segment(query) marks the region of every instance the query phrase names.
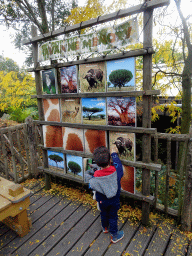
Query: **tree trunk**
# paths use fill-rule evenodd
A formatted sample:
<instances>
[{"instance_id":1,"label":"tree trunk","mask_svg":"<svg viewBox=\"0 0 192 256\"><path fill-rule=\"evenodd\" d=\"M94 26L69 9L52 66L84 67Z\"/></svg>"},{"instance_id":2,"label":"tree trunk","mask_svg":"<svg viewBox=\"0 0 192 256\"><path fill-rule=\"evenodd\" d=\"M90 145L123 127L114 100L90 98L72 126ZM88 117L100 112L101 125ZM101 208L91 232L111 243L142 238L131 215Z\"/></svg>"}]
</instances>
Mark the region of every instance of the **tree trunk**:
<instances>
[{"instance_id":1,"label":"tree trunk","mask_svg":"<svg viewBox=\"0 0 192 256\"><path fill-rule=\"evenodd\" d=\"M192 143L190 140L189 144L188 149L187 167L186 171L185 190L183 204L183 209L181 219L181 230L184 231L191 231L191 226L192 208L192 163ZM192 126L190 130L190 134L192 137Z\"/></svg>"},{"instance_id":2,"label":"tree trunk","mask_svg":"<svg viewBox=\"0 0 192 256\"><path fill-rule=\"evenodd\" d=\"M183 92L182 99L182 114L181 129L181 133L184 134L189 133L190 124L191 120L191 83L192 65L192 49L189 49L189 51L187 59L185 60L185 64L182 77L182 88Z\"/></svg>"},{"instance_id":3,"label":"tree trunk","mask_svg":"<svg viewBox=\"0 0 192 256\"><path fill-rule=\"evenodd\" d=\"M42 22L42 29L43 33L47 33L49 32L49 28L47 18L45 7L45 3L46 4L44 0L39 0L37 1L40 14Z\"/></svg>"},{"instance_id":4,"label":"tree trunk","mask_svg":"<svg viewBox=\"0 0 192 256\"><path fill-rule=\"evenodd\" d=\"M184 134L188 134L189 132L190 125L191 121L191 84L192 64L192 49L190 50L189 48L189 53L187 59L185 60L185 64L182 76L182 92L183 90L182 99L182 110L181 129L181 133ZM181 169L180 168L182 155L183 149L183 143L184 142L180 143L179 153L179 157L178 161L177 170ZM186 166L186 160L185 158L184 172L185 174ZM187 150L186 152L186 158L187 156Z\"/></svg>"}]
</instances>

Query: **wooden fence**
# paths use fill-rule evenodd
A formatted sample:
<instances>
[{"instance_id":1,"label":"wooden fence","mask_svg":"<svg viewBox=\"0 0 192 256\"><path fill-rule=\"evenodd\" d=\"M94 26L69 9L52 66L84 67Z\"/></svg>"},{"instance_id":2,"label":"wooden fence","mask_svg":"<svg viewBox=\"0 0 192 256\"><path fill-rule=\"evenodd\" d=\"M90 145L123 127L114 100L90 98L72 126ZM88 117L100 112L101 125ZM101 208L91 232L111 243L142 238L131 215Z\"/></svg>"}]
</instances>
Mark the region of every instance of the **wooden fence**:
<instances>
[{"instance_id":1,"label":"wooden fence","mask_svg":"<svg viewBox=\"0 0 192 256\"><path fill-rule=\"evenodd\" d=\"M175 134L157 133L153 136L154 150L154 162L158 164L159 160L158 154L160 149L159 144L159 140L166 141L166 159L164 159L165 168L164 175L159 174L163 172L162 167L160 172L155 171L155 190L154 194L155 198L154 205L156 209L159 209L174 216L181 216L183 201L185 182L185 160L187 160L187 155L189 142L191 138L189 134ZM181 146L181 144L183 149L181 153L181 164L177 165L177 169L173 169L173 165L171 157L172 155L172 150L174 149L175 158L173 160L178 159L179 149ZM164 191L160 191L159 185L160 181L160 176L164 183ZM159 203L158 204L159 194L163 192L163 202ZM176 142L177 147L172 147L172 143Z\"/></svg>"},{"instance_id":2,"label":"wooden fence","mask_svg":"<svg viewBox=\"0 0 192 256\"><path fill-rule=\"evenodd\" d=\"M151 174L151 196L147 198L141 197L138 191L134 195L130 193L125 193L126 196L132 197L137 200L147 200L152 201L153 206L157 209L174 216L178 216L181 215L185 183L184 180L185 176L184 169L184 161L186 158L186 153L189 141L191 139L189 134L175 134L157 133L152 136L153 158L153 163L151 163L145 168L150 168ZM42 159L42 135L39 126L31 118L27 118L26 123L15 126L0 129L0 175L17 183L24 181L28 178L37 176L38 172L38 166L43 166ZM184 143L184 146L181 165L179 170L174 170L171 158L171 152L172 150L176 157L180 143ZM164 144L164 150L167 152L164 160L159 158L159 151L162 150L161 145L161 141L166 142L166 147ZM144 167L142 162L137 161L131 164L136 167L137 172ZM155 167L153 171L153 166L160 166L159 163L161 163L162 168L158 170ZM178 147L171 146L174 142L178 143Z\"/></svg>"},{"instance_id":3,"label":"wooden fence","mask_svg":"<svg viewBox=\"0 0 192 256\"><path fill-rule=\"evenodd\" d=\"M41 158L41 152L37 150L37 144L39 144L41 139L39 127L33 123L33 119L29 117L26 119L26 123L10 127L0 129L0 175L10 180L12 180L16 183L19 183L32 176L37 176L38 171L37 166L42 165Z\"/></svg>"}]
</instances>

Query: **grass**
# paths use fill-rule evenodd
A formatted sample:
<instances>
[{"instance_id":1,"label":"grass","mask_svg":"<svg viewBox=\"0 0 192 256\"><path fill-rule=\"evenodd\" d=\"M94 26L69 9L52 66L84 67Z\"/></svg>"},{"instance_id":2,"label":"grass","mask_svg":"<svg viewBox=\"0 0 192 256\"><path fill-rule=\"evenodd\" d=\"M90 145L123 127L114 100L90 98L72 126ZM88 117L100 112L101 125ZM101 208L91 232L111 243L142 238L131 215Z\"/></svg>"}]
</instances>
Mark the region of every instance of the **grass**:
<instances>
[{"instance_id":1,"label":"grass","mask_svg":"<svg viewBox=\"0 0 192 256\"><path fill-rule=\"evenodd\" d=\"M82 80L84 81L81 81L81 85L80 87L81 93L85 93L89 92L90 93L102 92L106 92L106 88L104 83L98 82L96 89L95 87L90 88L90 87L87 81L86 80Z\"/></svg>"},{"instance_id":2,"label":"grass","mask_svg":"<svg viewBox=\"0 0 192 256\"><path fill-rule=\"evenodd\" d=\"M84 118L83 119L83 124L87 124L94 125L92 124L97 125L106 125L106 119L94 119L92 120L91 118L91 120Z\"/></svg>"},{"instance_id":3,"label":"grass","mask_svg":"<svg viewBox=\"0 0 192 256\"><path fill-rule=\"evenodd\" d=\"M109 92L110 91L134 91L135 90L133 86L127 86L125 87L120 87L122 88L116 87L107 87L107 91Z\"/></svg>"}]
</instances>

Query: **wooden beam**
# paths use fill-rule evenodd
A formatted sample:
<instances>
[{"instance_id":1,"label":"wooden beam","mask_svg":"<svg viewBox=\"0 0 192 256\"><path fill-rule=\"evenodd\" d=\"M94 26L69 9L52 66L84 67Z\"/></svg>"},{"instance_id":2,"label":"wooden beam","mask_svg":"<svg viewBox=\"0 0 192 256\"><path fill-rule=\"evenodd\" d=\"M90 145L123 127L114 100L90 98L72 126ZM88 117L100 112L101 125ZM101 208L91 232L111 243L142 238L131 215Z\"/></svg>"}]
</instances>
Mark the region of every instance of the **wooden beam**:
<instances>
[{"instance_id":1,"label":"wooden beam","mask_svg":"<svg viewBox=\"0 0 192 256\"><path fill-rule=\"evenodd\" d=\"M107 15L99 16L97 18L86 21L70 26L64 27L60 29L47 33L43 35L36 36L29 40L25 40L22 45L27 45L31 43L38 42L43 40L47 40L58 36L72 32L90 27L96 25L102 24L103 23L132 15L143 12L145 10L147 10L165 6L170 4L170 0L153 0L144 4L140 4L129 8L117 11Z\"/></svg>"},{"instance_id":2,"label":"wooden beam","mask_svg":"<svg viewBox=\"0 0 192 256\"><path fill-rule=\"evenodd\" d=\"M5 127L7 128L1 128L1 132L2 134L7 133L8 133L8 131L14 132L15 130L16 132L16 128L18 130L22 130L24 128L25 124L20 124L16 126Z\"/></svg>"},{"instance_id":3,"label":"wooden beam","mask_svg":"<svg viewBox=\"0 0 192 256\"><path fill-rule=\"evenodd\" d=\"M123 51L122 53L114 54L104 55L100 57L90 58L85 58L78 60L71 61L67 61L62 63L55 63L51 65L43 66L35 65L34 68L31 68L26 71L31 72L35 72L37 71L50 69L54 67L55 68L67 67L72 65L85 64L97 62L107 61L111 60L120 59L131 57L143 56L149 53L149 51L152 51L153 54L154 52L153 48L150 49L148 48L145 49L139 49L128 51Z\"/></svg>"},{"instance_id":4,"label":"wooden beam","mask_svg":"<svg viewBox=\"0 0 192 256\"><path fill-rule=\"evenodd\" d=\"M150 170L156 171L160 171L161 169L161 164L147 163L146 163L139 161L134 162L134 161L121 160L122 164L133 167L142 168L146 168ZM76 155L74 156L79 156L87 158L93 158L93 155L91 154L87 154L83 152L70 150L65 150L61 147L44 147L43 145L39 145L42 149L51 150L51 151L60 152L67 154Z\"/></svg>"},{"instance_id":5,"label":"wooden beam","mask_svg":"<svg viewBox=\"0 0 192 256\"><path fill-rule=\"evenodd\" d=\"M140 192L136 192L135 194L125 191L121 191L121 195L126 196L132 198L136 200L144 201L150 204L154 204L154 196L150 195L149 196L145 196L141 193Z\"/></svg>"},{"instance_id":6,"label":"wooden beam","mask_svg":"<svg viewBox=\"0 0 192 256\"><path fill-rule=\"evenodd\" d=\"M168 139L170 138L171 140L178 141L185 141L190 139L190 135L188 134L174 134L162 133L158 133L154 136L157 136L158 139Z\"/></svg>"},{"instance_id":7,"label":"wooden beam","mask_svg":"<svg viewBox=\"0 0 192 256\"><path fill-rule=\"evenodd\" d=\"M155 171L161 171L161 164L149 163L145 163L140 161L132 162L134 161L121 160L122 164L123 164L133 167L141 168L150 170Z\"/></svg>"},{"instance_id":8,"label":"wooden beam","mask_svg":"<svg viewBox=\"0 0 192 256\"><path fill-rule=\"evenodd\" d=\"M146 91L131 91L113 92L109 92L103 93L105 92L99 93L99 92L95 94L96 93L74 93L62 94L48 95L50 94L44 95L32 95L31 98L44 99L48 99L69 98L91 98L96 96L100 98L101 97L126 97L124 96L136 97L146 95L158 95L160 94L160 90L148 90Z\"/></svg>"},{"instance_id":9,"label":"wooden beam","mask_svg":"<svg viewBox=\"0 0 192 256\"><path fill-rule=\"evenodd\" d=\"M38 167L39 169L40 170L47 174L55 176L66 179L74 181L83 184L81 183L86 184L88 183L85 183L80 179L73 177L69 175L65 174L61 172L56 172L49 169L48 168ZM150 195L151 196L145 196L138 192L134 194L131 193L126 191L121 191L121 195L130 197L134 199L139 200L145 201L151 204L155 203L154 202L154 196Z\"/></svg>"},{"instance_id":10,"label":"wooden beam","mask_svg":"<svg viewBox=\"0 0 192 256\"><path fill-rule=\"evenodd\" d=\"M151 134L155 134L157 130L156 128L148 128L138 127L120 126L113 126L107 125L109 126L99 125L89 125L85 124L69 123L54 122L46 121L42 121L34 120L35 123L43 125L58 126L75 128L86 129L102 130L109 131L127 132L132 133L136 133Z\"/></svg>"}]
</instances>

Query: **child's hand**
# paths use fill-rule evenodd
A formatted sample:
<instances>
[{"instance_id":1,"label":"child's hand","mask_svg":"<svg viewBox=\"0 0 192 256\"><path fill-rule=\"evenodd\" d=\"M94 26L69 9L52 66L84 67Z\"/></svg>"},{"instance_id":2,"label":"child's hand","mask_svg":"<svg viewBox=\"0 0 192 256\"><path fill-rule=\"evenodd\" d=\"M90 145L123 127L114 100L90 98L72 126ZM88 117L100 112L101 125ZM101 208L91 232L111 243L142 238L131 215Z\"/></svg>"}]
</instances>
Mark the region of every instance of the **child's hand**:
<instances>
[{"instance_id":1,"label":"child's hand","mask_svg":"<svg viewBox=\"0 0 192 256\"><path fill-rule=\"evenodd\" d=\"M111 153L115 152L118 153L118 150L115 144L112 144L112 146L110 146L110 151Z\"/></svg>"}]
</instances>

